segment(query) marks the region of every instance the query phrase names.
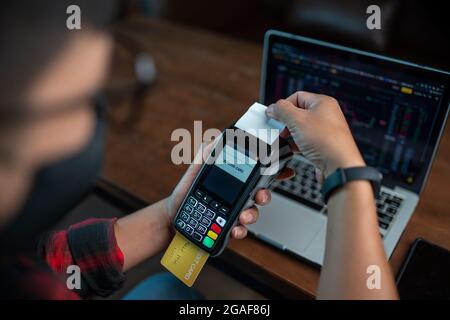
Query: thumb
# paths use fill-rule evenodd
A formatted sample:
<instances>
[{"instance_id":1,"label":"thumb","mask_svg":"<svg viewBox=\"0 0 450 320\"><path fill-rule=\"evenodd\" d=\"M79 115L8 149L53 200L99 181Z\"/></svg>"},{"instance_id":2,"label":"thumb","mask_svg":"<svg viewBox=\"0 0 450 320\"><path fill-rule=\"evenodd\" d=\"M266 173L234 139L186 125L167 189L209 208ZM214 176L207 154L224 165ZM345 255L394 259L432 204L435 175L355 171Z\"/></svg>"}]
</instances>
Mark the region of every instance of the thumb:
<instances>
[{"instance_id":1,"label":"thumb","mask_svg":"<svg viewBox=\"0 0 450 320\"><path fill-rule=\"evenodd\" d=\"M294 119L298 119L298 115L305 111L297 107L287 100L282 99L271 105L266 109L266 115L269 117L282 122L289 128L295 126Z\"/></svg>"}]
</instances>

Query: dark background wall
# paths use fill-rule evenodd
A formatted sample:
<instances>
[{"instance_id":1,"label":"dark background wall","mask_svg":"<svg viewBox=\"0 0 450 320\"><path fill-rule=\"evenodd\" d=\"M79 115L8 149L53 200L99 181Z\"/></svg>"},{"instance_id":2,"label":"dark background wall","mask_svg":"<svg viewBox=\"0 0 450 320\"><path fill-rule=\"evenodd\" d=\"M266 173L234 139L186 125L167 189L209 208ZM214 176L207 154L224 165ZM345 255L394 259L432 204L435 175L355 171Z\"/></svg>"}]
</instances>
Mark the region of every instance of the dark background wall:
<instances>
[{"instance_id":1,"label":"dark background wall","mask_svg":"<svg viewBox=\"0 0 450 320\"><path fill-rule=\"evenodd\" d=\"M450 21L448 17L450 10L444 1L394 0L373 1L363 0L232 0L224 1L210 0L126 0L126 7L129 14L140 14L168 19L179 23L204 29L251 41L262 43L264 32L271 28L278 29L354 47L373 51L445 69L450 69L449 57L450 53ZM371 4L377 4L381 7L382 30L367 30L366 25L366 7Z\"/></svg>"}]
</instances>

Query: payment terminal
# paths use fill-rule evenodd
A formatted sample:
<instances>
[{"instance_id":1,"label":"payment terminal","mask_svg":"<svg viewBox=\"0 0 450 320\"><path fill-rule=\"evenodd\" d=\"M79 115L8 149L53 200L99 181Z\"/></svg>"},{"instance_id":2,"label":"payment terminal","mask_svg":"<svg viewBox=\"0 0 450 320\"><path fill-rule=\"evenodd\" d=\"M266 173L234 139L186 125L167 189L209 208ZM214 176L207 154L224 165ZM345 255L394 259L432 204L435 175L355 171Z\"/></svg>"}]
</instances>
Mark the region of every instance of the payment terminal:
<instances>
[{"instance_id":1,"label":"payment terminal","mask_svg":"<svg viewBox=\"0 0 450 320\"><path fill-rule=\"evenodd\" d=\"M241 211L254 205L254 197L257 191L263 188L267 188L292 157L292 153L288 143L278 135L285 126L275 121L267 119L265 115L265 106L255 103L243 117L234 125L224 131L215 143L212 151L202 166L175 217L174 222L175 229L188 240L212 256L220 254L225 247L229 239L231 229L238 223L238 216Z\"/></svg>"}]
</instances>

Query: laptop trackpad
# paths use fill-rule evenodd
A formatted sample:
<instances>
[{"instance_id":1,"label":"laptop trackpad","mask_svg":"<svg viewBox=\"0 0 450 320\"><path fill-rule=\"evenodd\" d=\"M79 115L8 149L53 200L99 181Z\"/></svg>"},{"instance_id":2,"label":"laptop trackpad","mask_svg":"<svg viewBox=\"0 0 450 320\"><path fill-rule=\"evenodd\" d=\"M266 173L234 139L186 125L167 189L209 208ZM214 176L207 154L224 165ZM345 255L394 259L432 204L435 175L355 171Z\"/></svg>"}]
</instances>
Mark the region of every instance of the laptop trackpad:
<instances>
[{"instance_id":1,"label":"laptop trackpad","mask_svg":"<svg viewBox=\"0 0 450 320\"><path fill-rule=\"evenodd\" d=\"M281 196L273 192L272 195L272 200L270 204L260 208L261 215L257 223L249 227L250 231L265 238L279 246L295 252L305 252L308 246L312 240L326 222L325 216L294 201Z\"/></svg>"}]
</instances>

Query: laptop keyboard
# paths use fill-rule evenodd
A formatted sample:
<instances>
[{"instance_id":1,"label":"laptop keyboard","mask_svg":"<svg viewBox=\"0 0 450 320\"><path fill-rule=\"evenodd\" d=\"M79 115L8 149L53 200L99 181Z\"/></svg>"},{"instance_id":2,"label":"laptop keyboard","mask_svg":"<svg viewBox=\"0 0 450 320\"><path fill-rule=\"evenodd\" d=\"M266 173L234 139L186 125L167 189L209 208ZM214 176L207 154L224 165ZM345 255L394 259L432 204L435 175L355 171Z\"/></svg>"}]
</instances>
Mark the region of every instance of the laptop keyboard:
<instances>
[{"instance_id":1,"label":"laptop keyboard","mask_svg":"<svg viewBox=\"0 0 450 320\"><path fill-rule=\"evenodd\" d=\"M378 222L381 229L386 230L388 229L391 223L395 217L404 199L403 197L393 192L381 191L379 195L376 200L376 205L378 218Z\"/></svg>"},{"instance_id":2,"label":"laptop keyboard","mask_svg":"<svg viewBox=\"0 0 450 320\"><path fill-rule=\"evenodd\" d=\"M273 185L277 192L319 211L321 211L325 206L322 196L320 192L321 185L317 180L315 176L315 169L313 165L294 158L289 162L289 166L296 171L296 176L289 180L276 180Z\"/></svg>"},{"instance_id":3,"label":"laptop keyboard","mask_svg":"<svg viewBox=\"0 0 450 320\"><path fill-rule=\"evenodd\" d=\"M326 206L320 191L321 185L315 177L315 169L313 165L294 157L289 164L296 172L296 176L289 180L275 181L272 185L272 189L281 194L301 203L322 213L326 214ZM383 238L396 215L404 199L400 194L388 189L383 188L376 200L376 204L380 233Z\"/></svg>"}]
</instances>

